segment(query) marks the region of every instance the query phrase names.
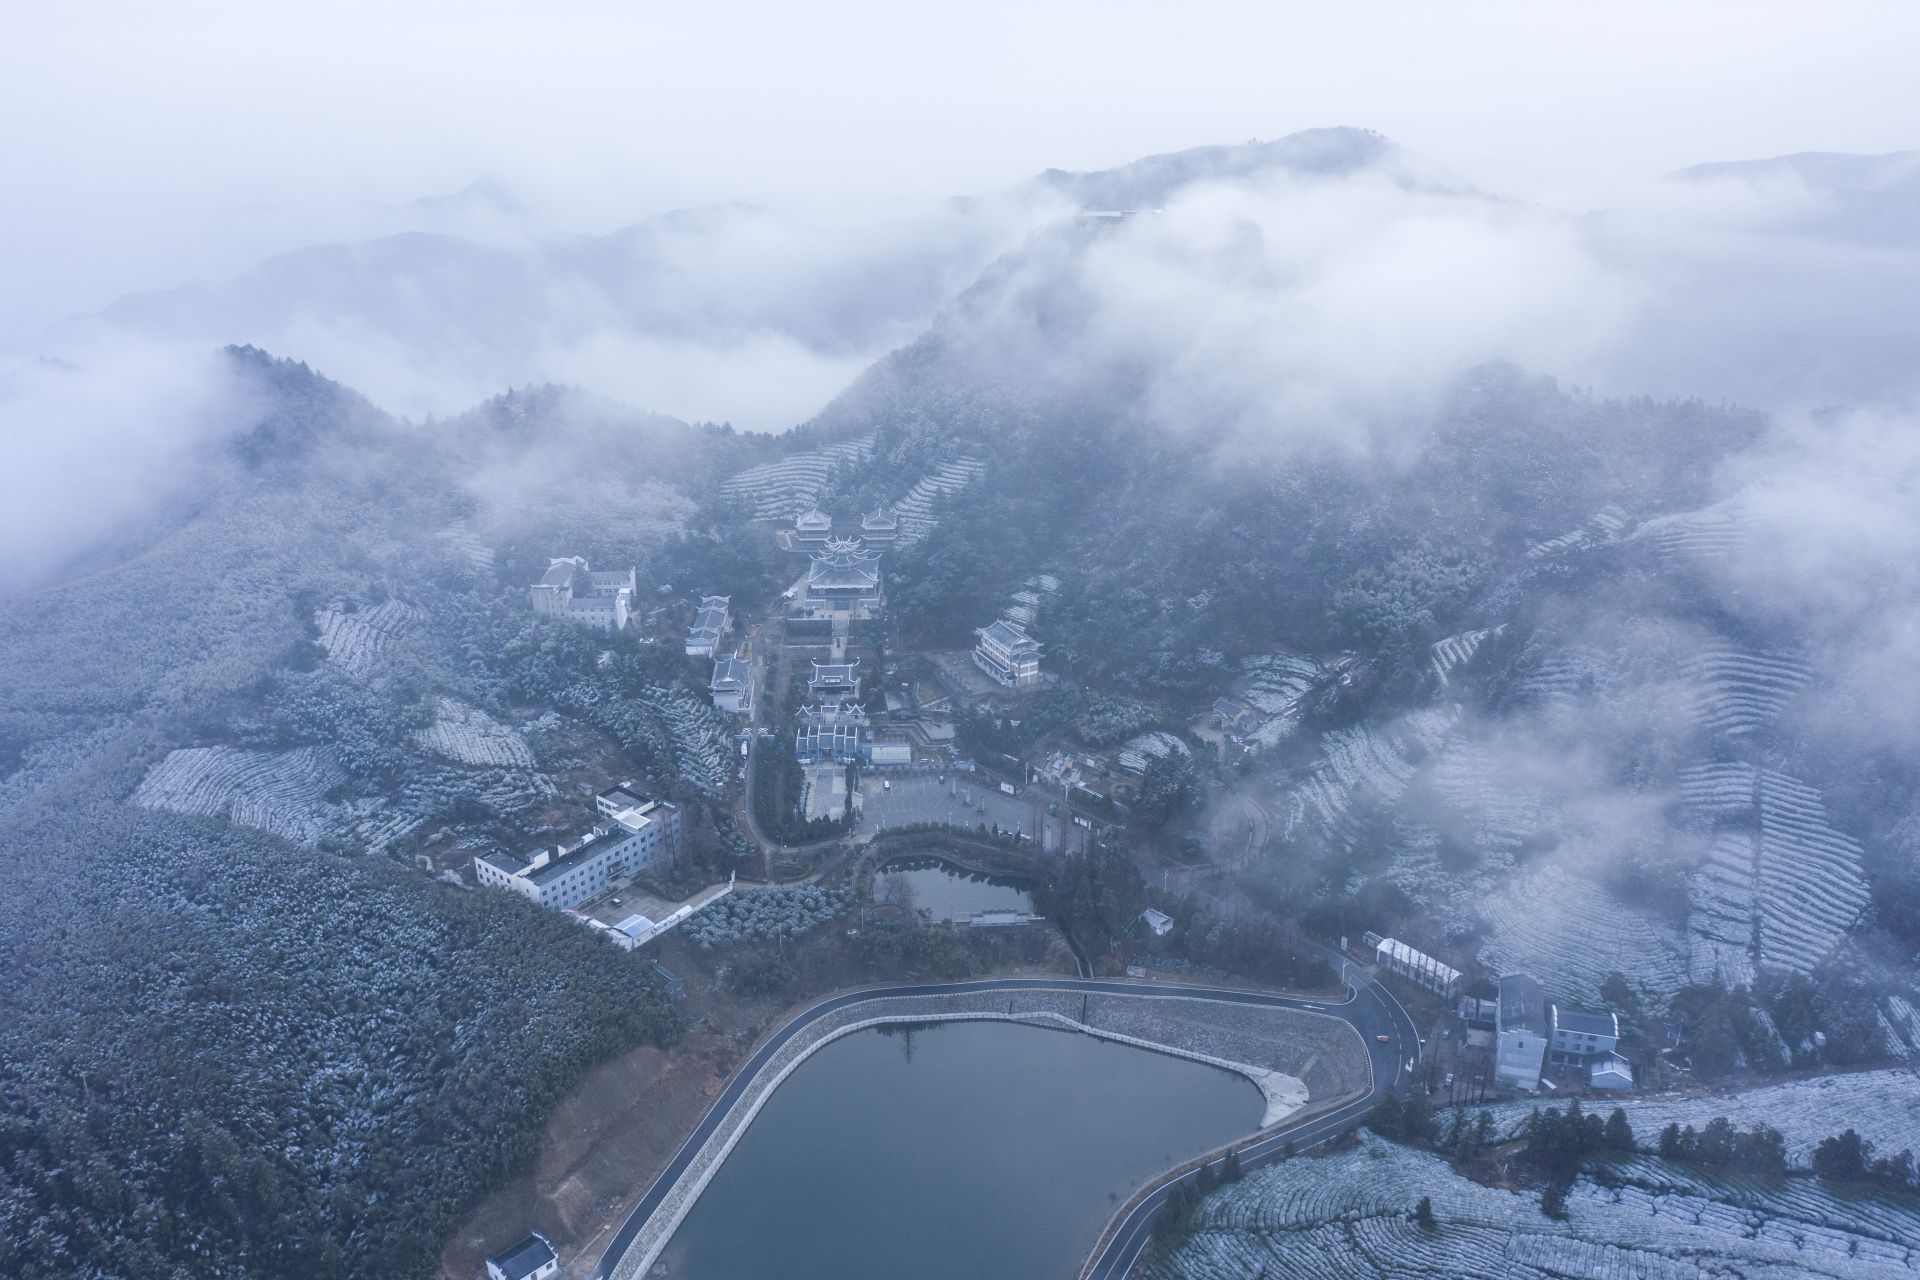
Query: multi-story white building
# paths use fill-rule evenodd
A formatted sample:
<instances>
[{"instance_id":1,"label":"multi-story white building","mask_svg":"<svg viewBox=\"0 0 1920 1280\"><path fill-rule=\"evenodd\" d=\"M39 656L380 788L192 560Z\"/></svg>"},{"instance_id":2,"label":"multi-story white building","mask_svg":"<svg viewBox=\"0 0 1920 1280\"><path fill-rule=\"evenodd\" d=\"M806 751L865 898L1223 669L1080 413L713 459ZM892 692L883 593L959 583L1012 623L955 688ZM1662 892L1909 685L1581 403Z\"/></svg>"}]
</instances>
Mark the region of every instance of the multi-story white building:
<instances>
[{"instance_id":1,"label":"multi-story white building","mask_svg":"<svg viewBox=\"0 0 1920 1280\"><path fill-rule=\"evenodd\" d=\"M474 869L480 884L514 891L540 905L557 909L569 908L606 890L613 884L677 850L682 835L679 808L668 802L637 797L624 786L609 789L596 796L596 809L603 818L572 841L518 855L501 851L474 857Z\"/></svg>"},{"instance_id":2,"label":"multi-story white building","mask_svg":"<svg viewBox=\"0 0 1920 1280\"><path fill-rule=\"evenodd\" d=\"M623 629L628 624L637 587L637 573L631 568L621 571L591 571L585 557L574 556L552 559L542 580L529 589L530 600L535 613L562 618L570 622L613 630Z\"/></svg>"},{"instance_id":3,"label":"multi-story white building","mask_svg":"<svg viewBox=\"0 0 1920 1280\"><path fill-rule=\"evenodd\" d=\"M1566 1008L1556 1004L1550 1007L1550 1061L1556 1065L1587 1066L1612 1055L1619 1040L1618 1016L1609 1012L1598 1012Z\"/></svg>"},{"instance_id":4,"label":"multi-story white building","mask_svg":"<svg viewBox=\"0 0 1920 1280\"><path fill-rule=\"evenodd\" d=\"M728 656L716 660L710 682L710 692L716 708L735 714L752 714L752 667L749 661L738 656Z\"/></svg>"},{"instance_id":5,"label":"multi-story white building","mask_svg":"<svg viewBox=\"0 0 1920 1280\"><path fill-rule=\"evenodd\" d=\"M711 595L702 598L695 620L687 635L685 650L688 657L712 657L730 625L730 597Z\"/></svg>"},{"instance_id":6,"label":"multi-story white building","mask_svg":"<svg viewBox=\"0 0 1920 1280\"><path fill-rule=\"evenodd\" d=\"M1526 975L1508 975L1500 978L1496 1028L1495 1079L1502 1086L1530 1090L1538 1086L1550 1037L1547 1004L1540 984Z\"/></svg>"},{"instance_id":7,"label":"multi-story white building","mask_svg":"<svg viewBox=\"0 0 1920 1280\"><path fill-rule=\"evenodd\" d=\"M978 667L998 682L1009 687L1028 687L1040 683L1040 645L1029 637L1021 626L1004 618L979 631L979 640L973 651L973 660Z\"/></svg>"}]
</instances>

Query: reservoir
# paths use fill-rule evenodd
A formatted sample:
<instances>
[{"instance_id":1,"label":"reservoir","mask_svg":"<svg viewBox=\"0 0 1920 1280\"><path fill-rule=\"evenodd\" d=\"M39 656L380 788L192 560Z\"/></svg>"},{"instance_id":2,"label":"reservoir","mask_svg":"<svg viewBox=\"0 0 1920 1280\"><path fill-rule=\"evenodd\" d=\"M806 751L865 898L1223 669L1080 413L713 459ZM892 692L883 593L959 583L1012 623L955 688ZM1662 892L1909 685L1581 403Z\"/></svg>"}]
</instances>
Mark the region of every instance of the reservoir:
<instances>
[{"instance_id":1,"label":"reservoir","mask_svg":"<svg viewBox=\"0 0 1920 1280\"><path fill-rule=\"evenodd\" d=\"M877 902L910 907L929 913L934 921L966 921L984 912L1032 913L1032 898L1024 882L972 872L933 857L896 858L878 870L872 894Z\"/></svg>"},{"instance_id":2,"label":"reservoir","mask_svg":"<svg viewBox=\"0 0 1920 1280\"><path fill-rule=\"evenodd\" d=\"M1254 1131L1262 1121L1263 1097L1250 1081L1222 1069L1080 1034L1012 1023L969 1021L853 1032L815 1053L773 1094L667 1245L652 1275L691 1280L822 1277L834 1280L1061 1280L1074 1274L1119 1203L1153 1174Z\"/></svg>"}]
</instances>

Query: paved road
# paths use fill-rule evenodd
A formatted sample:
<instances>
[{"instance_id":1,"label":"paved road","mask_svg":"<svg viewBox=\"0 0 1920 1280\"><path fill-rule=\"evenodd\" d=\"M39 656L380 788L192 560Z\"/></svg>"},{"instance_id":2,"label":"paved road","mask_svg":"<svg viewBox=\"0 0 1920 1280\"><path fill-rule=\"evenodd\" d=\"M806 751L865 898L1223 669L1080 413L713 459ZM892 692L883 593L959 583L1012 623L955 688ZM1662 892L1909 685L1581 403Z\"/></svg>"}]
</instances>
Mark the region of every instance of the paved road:
<instances>
[{"instance_id":1,"label":"paved road","mask_svg":"<svg viewBox=\"0 0 1920 1280\"><path fill-rule=\"evenodd\" d=\"M640 1230L763 1067L797 1032L822 1016L874 998L995 991L1062 990L1147 997L1197 996L1222 1002L1324 1012L1350 1022L1362 1036L1371 1057L1373 1084L1369 1095L1335 1112L1279 1131L1242 1151L1243 1166L1250 1168L1272 1160L1289 1139L1302 1148L1357 1120L1387 1090L1401 1086L1418 1051L1418 1030L1396 1000L1356 966L1347 966L1355 989L1343 1004L1264 993L1194 985L1069 978L1004 979L870 988L831 997L799 1013L770 1038L737 1071L694 1131L627 1217L588 1279L607 1280ZM1170 1193L1171 1181L1135 1204L1108 1238L1085 1274L1107 1280L1123 1277L1146 1243L1155 1212ZM1387 1034L1390 1043L1380 1044L1375 1036Z\"/></svg>"},{"instance_id":2,"label":"paved road","mask_svg":"<svg viewBox=\"0 0 1920 1280\"><path fill-rule=\"evenodd\" d=\"M1308 1001L1286 1001L1289 1007L1315 1007L1345 1019L1362 1034L1372 1058L1373 1080L1369 1094L1332 1111L1283 1128L1238 1149L1243 1169L1251 1170L1281 1158L1290 1146L1297 1152L1327 1139L1360 1120L1388 1091L1398 1091L1410 1083L1420 1044L1416 1025L1391 993L1361 969L1329 950L1323 956L1338 968L1355 989L1345 1004L1327 1006ZM1110 1228L1081 1274L1083 1280L1125 1280L1150 1239L1154 1221L1178 1184L1198 1178L1197 1169L1177 1178L1170 1178L1130 1204ZM1385 1034L1390 1040L1381 1045L1375 1037Z\"/></svg>"}]
</instances>

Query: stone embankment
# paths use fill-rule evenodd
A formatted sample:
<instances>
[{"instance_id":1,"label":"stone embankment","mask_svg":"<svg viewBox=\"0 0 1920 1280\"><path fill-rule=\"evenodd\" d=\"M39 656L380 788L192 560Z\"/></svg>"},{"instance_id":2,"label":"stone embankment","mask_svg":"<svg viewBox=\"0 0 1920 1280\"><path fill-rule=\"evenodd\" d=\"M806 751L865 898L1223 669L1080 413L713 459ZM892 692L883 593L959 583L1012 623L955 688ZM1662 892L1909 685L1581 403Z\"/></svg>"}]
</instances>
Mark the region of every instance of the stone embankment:
<instances>
[{"instance_id":1,"label":"stone embankment","mask_svg":"<svg viewBox=\"0 0 1920 1280\"><path fill-rule=\"evenodd\" d=\"M613 1280L635 1280L646 1275L666 1243L771 1095L809 1056L834 1039L876 1025L964 1020L1009 1020L1078 1031L1214 1065L1246 1076L1259 1087L1267 1103L1260 1128L1274 1125L1313 1101L1318 1104L1368 1087L1368 1054L1357 1033L1339 1018L1297 1010L1230 1003L1200 997L1082 993L1069 990L1028 989L1017 991L976 991L871 998L828 1012L799 1029L765 1062L714 1127L674 1185L635 1236L612 1271Z\"/></svg>"}]
</instances>

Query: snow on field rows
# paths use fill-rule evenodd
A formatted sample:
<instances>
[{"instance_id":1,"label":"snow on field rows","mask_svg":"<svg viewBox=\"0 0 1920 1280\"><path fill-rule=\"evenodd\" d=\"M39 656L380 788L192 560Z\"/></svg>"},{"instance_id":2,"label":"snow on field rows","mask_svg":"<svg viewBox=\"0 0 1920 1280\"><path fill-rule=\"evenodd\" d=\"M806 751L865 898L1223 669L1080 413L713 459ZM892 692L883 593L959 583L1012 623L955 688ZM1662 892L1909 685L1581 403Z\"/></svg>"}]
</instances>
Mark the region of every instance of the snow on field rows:
<instances>
[{"instance_id":1,"label":"snow on field rows","mask_svg":"<svg viewBox=\"0 0 1920 1280\"><path fill-rule=\"evenodd\" d=\"M1697 690L1694 712L1708 732L1733 738L1770 728L1789 700L1812 680L1812 672L1801 656L1786 652L1748 652L1722 641L1709 645L1685 664L1683 670Z\"/></svg>"},{"instance_id":2,"label":"snow on field rows","mask_svg":"<svg viewBox=\"0 0 1920 1280\"><path fill-rule=\"evenodd\" d=\"M256 827L301 843L314 844L336 824L324 796L346 779L344 772L324 749L308 746L273 753L229 747L186 748L172 751L148 773L131 798L137 806L185 814L224 816L238 824Z\"/></svg>"},{"instance_id":3,"label":"snow on field rows","mask_svg":"<svg viewBox=\"0 0 1920 1280\"><path fill-rule=\"evenodd\" d=\"M1682 812L1693 821L1717 827L1708 857L1689 877L1690 931L1694 936L1692 970L1695 980L1709 980L1718 969L1729 984L1752 977L1754 948L1760 964L1808 973L1838 947L1869 902L1859 843L1829 826L1819 790L1780 773L1743 764L1713 764L1684 769L1679 778Z\"/></svg>"},{"instance_id":4,"label":"snow on field rows","mask_svg":"<svg viewBox=\"0 0 1920 1280\"><path fill-rule=\"evenodd\" d=\"M1529 696L1549 706L1577 707L1583 698L1590 697L1601 684L1611 679L1612 660L1604 651L1577 645L1569 645L1538 656L1519 687Z\"/></svg>"},{"instance_id":5,"label":"snow on field rows","mask_svg":"<svg viewBox=\"0 0 1920 1280\"><path fill-rule=\"evenodd\" d=\"M1532 973L1554 994L1578 1004L1602 1006L1599 989L1611 972L1621 972L1651 1007L1661 1007L1688 979L1681 942L1598 885L1559 866L1548 866L1487 900L1482 909L1490 930L1479 957L1491 973Z\"/></svg>"},{"instance_id":6,"label":"snow on field rows","mask_svg":"<svg viewBox=\"0 0 1920 1280\"><path fill-rule=\"evenodd\" d=\"M1904 1149L1920 1152L1920 1080L1911 1069L1900 1068L1838 1074L1791 1081L1729 1094L1682 1098L1629 1099L1624 1103L1638 1143L1643 1150L1654 1151L1660 1130L1670 1122L1702 1129L1710 1120L1724 1115L1740 1129L1762 1122L1780 1130L1786 1141L1789 1161L1795 1168L1808 1169L1814 1148L1822 1140L1849 1126L1889 1156ZM1544 1103L1518 1102L1491 1107L1498 1133L1517 1137L1529 1113Z\"/></svg>"},{"instance_id":7,"label":"snow on field rows","mask_svg":"<svg viewBox=\"0 0 1920 1280\"><path fill-rule=\"evenodd\" d=\"M660 717L671 737L677 772L704 791L717 793L724 785L732 763L729 725L705 698L696 698L683 687L654 685L647 688L640 699Z\"/></svg>"},{"instance_id":8,"label":"snow on field rows","mask_svg":"<svg viewBox=\"0 0 1920 1280\"><path fill-rule=\"evenodd\" d=\"M1307 776L1278 800L1284 835L1314 829L1340 845L1349 847L1360 835L1352 808L1357 794L1389 804L1401 797L1420 760L1433 751L1450 733L1458 713L1453 709L1428 708L1408 714L1378 729L1369 723L1327 732L1321 739L1321 757Z\"/></svg>"},{"instance_id":9,"label":"snow on field rows","mask_svg":"<svg viewBox=\"0 0 1920 1280\"><path fill-rule=\"evenodd\" d=\"M436 532L436 536L457 556L475 570L481 572L490 572L494 569L495 555L492 549L482 544L472 530L467 520L463 518L451 522Z\"/></svg>"},{"instance_id":10,"label":"snow on field rows","mask_svg":"<svg viewBox=\"0 0 1920 1280\"><path fill-rule=\"evenodd\" d=\"M1762 961L1808 973L1837 947L1866 907L1870 896L1862 869L1863 850L1857 841L1833 830L1827 822L1820 791L1783 774L1763 769L1758 775L1760 836L1756 878L1759 907L1759 942Z\"/></svg>"},{"instance_id":11,"label":"snow on field rows","mask_svg":"<svg viewBox=\"0 0 1920 1280\"><path fill-rule=\"evenodd\" d=\"M1173 755L1191 755L1190 749L1186 743L1174 735L1162 730L1149 730L1134 737L1122 745L1115 758L1120 767L1136 774L1144 772L1151 760Z\"/></svg>"},{"instance_id":12,"label":"snow on field rows","mask_svg":"<svg viewBox=\"0 0 1920 1280\"><path fill-rule=\"evenodd\" d=\"M1750 834L1738 831L1717 833L1704 862L1689 876L1689 978L1696 983L1720 982L1729 988L1752 984L1755 977L1754 950L1756 898L1754 841Z\"/></svg>"},{"instance_id":13,"label":"snow on field rows","mask_svg":"<svg viewBox=\"0 0 1920 1280\"><path fill-rule=\"evenodd\" d=\"M405 631L414 625L418 615L414 609L396 600L390 600L348 613L339 603L316 609L313 620L319 631L317 642L327 653L328 659L354 675L364 675L376 665L381 654Z\"/></svg>"},{"instance_id":14,"label":"snow on field rows","mask_svg":"<svg viewBox=\"0 0 1920 1280\"><path fill-rule=\"evenodd\" d=\"M1518 854L1524 842L1540 828L1547 815L1545 798L1538 790L1516 781L1488 742L1477 740L1458 740L1448 744L1435 759L1427 777L1435 794L1446 803L1457 832L1470 840L1478 851L1507 860Z\"/></svg>"},{"instance_id":15,"label":"snow on field rows","mask_svg":"<svg viewBox=\"0 0 1920 1280\"><path fill-rule=\"evenodd\" d=\"M868 436L794 454L744 471L721 484L721 496L748 503L754 519L790 519L816 505L823 496L823 489L835 467L867 458L871 453L874 439Z\"/></svg>"},{"instance_id":16,"label":"snow on field rows","mask_svg":"<svg viewBox=\"0 0 1920 1280\"><path fill-rule=\"evenodd\" d=\"M920 479L894 509L898 517L897 545L904 547L914 544L930 533L937 523L936 506L940 499L957 492L972 484L986 470L984 461L969 457L962 457L942 464Z\"/></svg>"},{"instance_id":17,"label":"snow on field rows","mask_svg":"<svg viewBox=\"0 0 1920 1280\"><path fill-rule=\"evenodd\" d=\"M1487 1280L1680 1280L1779 1280L1813 1276L1911 1279L1920 1262L1911 1242L1920 1238L1920 1212L1879 1201L1864 1205L1832 1195L1808 1178L1790 1179L1763 1186L1704 1183L1648 1159L1627 1162L1623 1187L1607 1187L1583 1176L1569 1195L1569 1219L1557 1222L1540 1213L1536 1195L1487 1187L1458 1176L1439 1158L1363 1134L1355 1148L1332 1157L1291 1159L1210 1195L1198 1211L1194 1233L1176 1249L1152 1257L1143 1273L1152 1280L1319 1280L1350 1277L1370 1280L1471 1277ZM1437 1228L1426 1231L1412 1220L1412 1208L1424 1195L1431 1198Z\"/></svg>"},{"instance_id":18,"label":"snow on field rows","mask_svg":"<svg viewBox=\"0 0 1920 1280\"><path fill-rule=\"evenodd\" d=\"M1530 547L1527 554L1530 558L1541 559L1548 558L1571 551L1607 544L1617 539L1630 521L1624 509L1609 504L1578 528Z\"/></svg>"},{"instance_id":19,"label":"snow on field rows","mask_svg":"<svg viewBox=\"0 0 1920 1280\"><path fill-rule=\"evenodd\" d=\"M1626 537L1632 540L1646 540L1653 544L1668 568L1683 568L1692 564L1721 562L1741 552L1747 545L1748 525L1745 499L1736 497L1701 509L1658 517L1645 521Z\"/></svg>"},{"instance_id":20,"label":"snow on field rows","mask_svg":"<svg viewBox=\"0 0 1920 1280\"><path fill-rule=\"evenodd\" d=\"M1506 623L1495 627L1465 632L1441 640L1431 645L1431 667L1442 689L1448 685L1453 671L1470 660L1484 642L1505 632Z\"/></svg>"},{"instance_id":21,"label":"snow on field rows","mask_svg":"<svg viewBox=\"0 0 1920 1280\"><path fill-rule=\"evenodd\" d=\"M424 748L446 758L471 765L512 767L530 769L534 766L534 758L527 744L511 729L494 720L483 711L450 698L440 697L434 723L418 733L417 739Z\"/></svg>"},{"instance_id":22,"label":"snow on field rows","mask_svg":"<svg viewBox=\"0 0 1920 1280\"><path fill-rule=\"evenodd\" d=\"M1293 734L1298 726L1297 702L1325 676L1324 668L1312 658L1288 653L1253 655L1243 660L1241 667L1245 682L1241 698L1268 719L1249 735L1252 741L1264 747L1272 746Z\"/></svg>"}]
</instances>

